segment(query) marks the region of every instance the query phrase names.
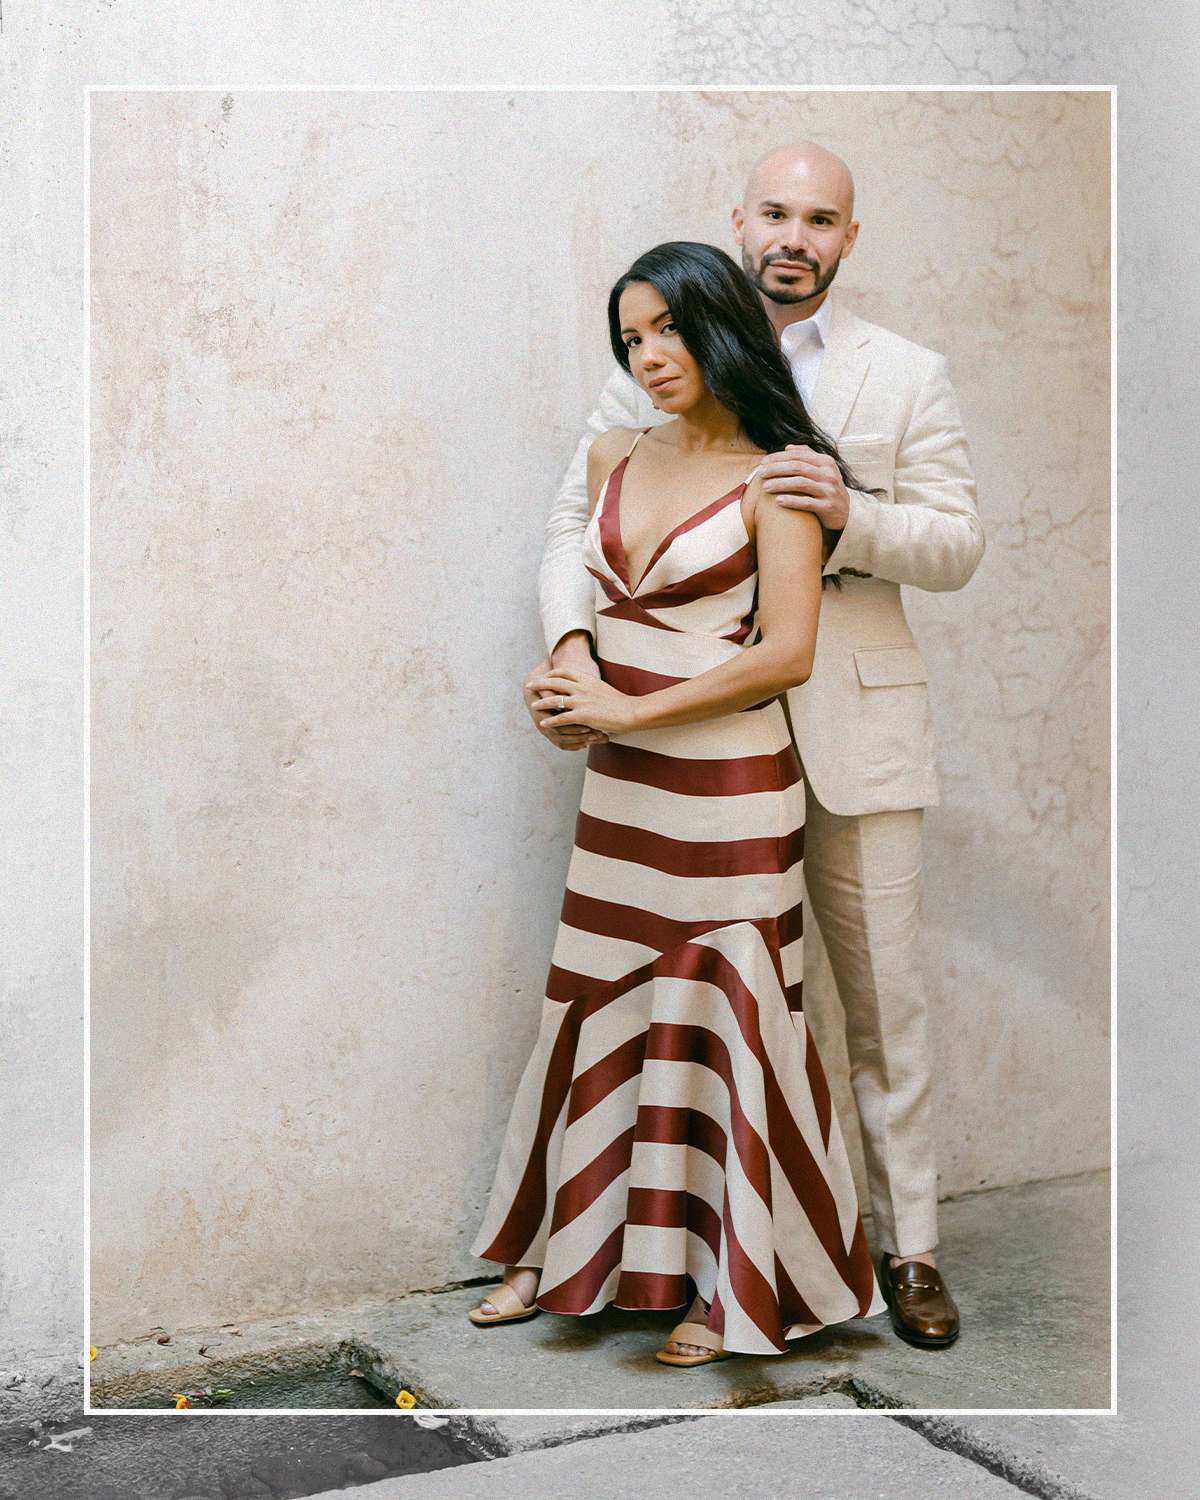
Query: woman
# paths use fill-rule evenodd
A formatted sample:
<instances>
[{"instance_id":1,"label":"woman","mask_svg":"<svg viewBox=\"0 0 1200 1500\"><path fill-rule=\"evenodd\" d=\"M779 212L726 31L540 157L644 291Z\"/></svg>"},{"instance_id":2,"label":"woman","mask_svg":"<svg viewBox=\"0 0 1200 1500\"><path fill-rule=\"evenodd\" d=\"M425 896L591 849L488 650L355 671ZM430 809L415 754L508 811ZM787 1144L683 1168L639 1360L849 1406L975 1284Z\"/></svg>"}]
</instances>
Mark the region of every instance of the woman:
<instances>
[{"instance_id":1,"label":"woman","mask_svg":"<svg viewBox=\"0 0 1200 1500\"><path fill-rule=\"evenodd\" d=\"M608 310L614 356L674 421L636 433L616 428L597 437L589 451L586 562L596 581L596 645L602 680L558 670L538 681L545 711L610 737L591 747L539 1039L521 1081L475 1254L506 1265L504 1282L469 1315L479 1325L520 1320L538 1311L589 1314L609 1303L632 1309L692 1307L656 1358L689 1368L740 1353L771 1354L824 1325L881 1310L846 1153L821 1066L801 1012L803 783L779 695L811 672L820 601L823 537L815 516L781 508L756 480L755 458L794 442L837 457L807 415L759 301L735 262L714 247L682 241L642 255L612 289Z\"/></svg>"}]
</instances>

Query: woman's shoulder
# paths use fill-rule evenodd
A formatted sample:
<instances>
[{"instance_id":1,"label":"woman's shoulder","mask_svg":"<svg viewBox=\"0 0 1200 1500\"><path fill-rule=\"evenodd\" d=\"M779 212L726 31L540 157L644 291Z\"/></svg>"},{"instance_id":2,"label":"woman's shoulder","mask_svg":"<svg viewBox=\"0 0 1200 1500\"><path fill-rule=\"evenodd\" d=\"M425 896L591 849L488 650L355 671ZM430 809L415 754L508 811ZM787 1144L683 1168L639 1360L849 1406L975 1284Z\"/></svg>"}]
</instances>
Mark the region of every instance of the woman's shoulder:
<instances>
[{"instance_id":1,"label":"woman's shoulder","mask_svg":"<svg viewBox=\"0 0 1200 1500\"><path fill-rule=\"evenodd\" d=\"M606 430L595 437L589 447L587 455L587 484L589 512L596 506L604 483L620 461L629 451L640 429L615 427Z\"/></svg>"},{"instance_id":2,"label":"woman's shoulder","mask_svg":"<svg viewBox=\"0 0 1200 1500\"><path fill-rule=\"evenodd\" d=\"M742 511L752 536L758 527L767 521L774 528L792 526L800 530L815 528L821 530L819 519L810 511L795 508L782 502L776 492L765 490L760 467L751 477L742 496Z\"/></svg>"},{"instance_id":3,"label":"woman's shoulder","mask_svg":"<svg viewBox=\"0 0 1200 1500\"><path fill-rule=\"evenodd\" d=\"M588 450L587 459L587 474L589 490L594 500L598 486L603 482L630 449L640 429L620 427L613 427L595 436Z\"/></svg>"},{"instance_id":4,"label":"woman's shoulder","mask_svg":"<svg viewBox=\"0 0 1200 1500\"><path fill-rule=\"evenodd\" d=\"M589 459L598 463L604 463L610 466L626 453L640 430L636 428L620 427L613 427L602 432L595 437L589 449Z\"/></svg>"}]
</instances>

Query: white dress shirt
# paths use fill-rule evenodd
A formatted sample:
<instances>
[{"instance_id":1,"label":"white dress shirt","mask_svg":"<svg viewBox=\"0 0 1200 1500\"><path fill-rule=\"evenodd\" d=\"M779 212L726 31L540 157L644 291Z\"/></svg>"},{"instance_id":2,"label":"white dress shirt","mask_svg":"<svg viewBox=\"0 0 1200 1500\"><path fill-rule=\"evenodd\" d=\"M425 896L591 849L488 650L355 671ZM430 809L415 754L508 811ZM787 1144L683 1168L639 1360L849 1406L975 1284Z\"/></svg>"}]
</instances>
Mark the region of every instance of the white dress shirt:
<instances>
[{"instance_id":1,"label":"white dress shirt","mask_svg":"<svg viewBox=\"0 0 1200 1500\"><path fill-rule=\"evenodd\" d=\"M781 348L791 369L794 381L807 409L811 413L814 394L827 338L832 308L831 298L827 295L817 311L809 317L786 326L780 336Z\"/></svg>"}]
</instances>

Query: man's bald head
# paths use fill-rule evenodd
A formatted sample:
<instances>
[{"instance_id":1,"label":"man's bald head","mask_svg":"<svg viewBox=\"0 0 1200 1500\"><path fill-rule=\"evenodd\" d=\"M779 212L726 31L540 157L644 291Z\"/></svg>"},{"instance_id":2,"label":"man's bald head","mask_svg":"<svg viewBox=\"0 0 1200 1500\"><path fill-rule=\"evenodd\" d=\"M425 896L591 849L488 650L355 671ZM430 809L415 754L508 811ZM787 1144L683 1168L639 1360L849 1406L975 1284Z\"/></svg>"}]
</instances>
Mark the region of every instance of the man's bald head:
<instances>
[{"instance_id":1,"label":"man's bald head","mask_svg":"<svg viewBox=\"0 0 1200 1500\"><path fill-rule=\"evenodd\" d=\"M772 149L758 158L750 170L743 197L743 208L782 187L804 188L837 202L849 223L853 218L855 184L849 168L843 159L814 141L800 141Z\"/></svg>"},{"instance_id":2,"label":"man's bald head","mask_svg":"<svg viewBox=\"0 0 1200 1500\"><path fill-rule=\"evenodd\" d=\"M815 142L802 141L771 149L755 162L748 177L743 202L731 212L735 239L741 249L744 270L766 300L767 311L778 329L799 318L810 316L822 303L844 257L850 253L859 229L854 217L854 181L844 160Z\"/></svg>"}]
</instances>

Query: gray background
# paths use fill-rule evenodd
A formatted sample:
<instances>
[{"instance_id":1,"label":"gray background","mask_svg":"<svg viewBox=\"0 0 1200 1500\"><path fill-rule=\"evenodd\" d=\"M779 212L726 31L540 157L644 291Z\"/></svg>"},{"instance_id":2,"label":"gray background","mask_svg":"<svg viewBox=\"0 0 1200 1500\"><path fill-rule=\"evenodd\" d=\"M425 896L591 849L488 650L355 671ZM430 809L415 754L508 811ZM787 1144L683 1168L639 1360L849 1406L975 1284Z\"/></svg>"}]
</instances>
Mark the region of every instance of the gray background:
<instances>
[{"instance_id":1,"label":"gray background","mask_svg":"<svg viewBox=\"0 0 1200 1500\"><path fill-rule=\"evenodd\" d=\"M1172 1493L1189 1468L1197 1374L1191 1250L1200 1224L1193 1163L1197 1146L1193 959L1197 796L1190 773L1195 716L1193 491L1200 458L1191 387L1197 295L1193 256L1200 214L1192 185L1197 41L1191 5L1086 5L980 4L959 8L951 25L917 4L824 7L814 27L799 28L792 6L578 4L531 15L513 3L492 5L465 36L457 4L380 14L375 6L322 7L294 0L286 6L174 5L168 15L145 4L5 8L3 53L7 146L0 163L6 293L0 304L11 359L3 364L5 535L11 581L3 596L3 700L9 709L0 843L6 862L3 1134L8 1142L0 1216L6 1363L37 1371L50 1401L77 1381L81 1340L83 735L82 86L87 82L659 82L665 76L690 82L1114 82L1120 85L1121 729L1120 902L1121 1419L1146 1453L1148 1493Z\"/></svg>"}]
</instances>

